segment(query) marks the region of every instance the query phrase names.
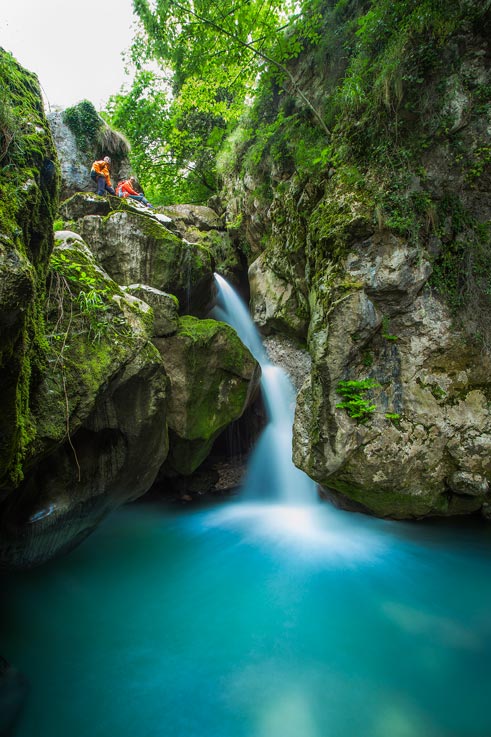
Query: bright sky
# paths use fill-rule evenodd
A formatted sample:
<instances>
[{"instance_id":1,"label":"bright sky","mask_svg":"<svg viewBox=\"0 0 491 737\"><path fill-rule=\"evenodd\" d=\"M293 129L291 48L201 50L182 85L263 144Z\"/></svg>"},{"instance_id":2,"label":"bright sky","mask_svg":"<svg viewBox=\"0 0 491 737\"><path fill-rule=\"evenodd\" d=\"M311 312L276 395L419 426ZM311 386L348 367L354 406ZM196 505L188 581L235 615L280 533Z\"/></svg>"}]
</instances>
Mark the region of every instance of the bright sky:
<instances>
[{"instance_id":1,"label":"bright sky","mask_svg":"<svg viewBox=\"0 0 491 737\"><path fill-rule=\"evenodd\" d=\"M30 0L0 0L0 46L11 53L27 69L37 74L44 92L47 112L53 106L67 107L87 98L100 110L110 96L118 92L122 84L129 84L130 79L124 72L121 55L130 45L133 35L132 27L135 20L132 10L132 0Z\"/></svg>"}]
</instances>

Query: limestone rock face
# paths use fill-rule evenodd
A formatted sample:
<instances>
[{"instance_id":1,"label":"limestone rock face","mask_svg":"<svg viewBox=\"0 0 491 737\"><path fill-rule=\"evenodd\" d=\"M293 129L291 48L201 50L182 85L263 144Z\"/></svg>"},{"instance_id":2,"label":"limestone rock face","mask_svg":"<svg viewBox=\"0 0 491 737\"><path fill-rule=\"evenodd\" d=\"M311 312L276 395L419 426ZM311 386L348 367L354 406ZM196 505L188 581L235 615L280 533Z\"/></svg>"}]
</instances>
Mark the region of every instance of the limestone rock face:
<instances>
[{"instance_id":1,"label":"limestone rock face","mask_svg":"<svg viewBox=\"0 0 491 737\"><path fill-rule=\"evenodd\" d=\"M213 320L200 320L186 315L181 321L178 333L164 340L160 339L155 340L170 380L170 395L168 415L170 433L170 451L166 466L167 473L191 474L207 456L215 439L226 426L240 417L253 398L259 379L259 366L248 350L243 346L234 330L227 325Z\"/></svg>"},{"instance_id":2,"label":"limestone rock face","mask_svg":"<svg viewBox=\"0 0 491 737\"><path fill-rule=\"evenodd\" d=\"M163 208L163 212L178 224L179 228L183 230L183 234L187 233L195 229L199 231L220 230L223 226L223 221L213 209L207 206L182 204L180 205L167 206Z\"/></svg>"},{"instance_id":3,"label":"limestone rock face","mask_svg":"<svg viewBox=\"0 0 491 737\"><path fill-rule=\"evenodd\" d=\"M92 163L90 155L79 150L74 133L64 124L61 112L54 112L47 114L60 162L62 181L61 198L65 199L76 192L87 191L94 191L94 184L90 177L90 168Z\"/></svg>"},{"instance_id":4,"label":"limestone rock face","mask_svg":"<svg viewBox=\"0 0 491 737\"><path fill-rule=\"evenodd\" d=\"M334 490L378 515L404 518L431 515L463 514L483 510L489 502L488 480L490 472L491 416L482 383L491 366L491 362L466 343L465 337L455 333L449 315L426 287L411 305L391 317L390 328L384 327L383 316L389 314L393 304L391 294L386 294L388 301L371 291L373 302L362 292L351 295L325 315L325 328L316 332L313 371L300 392L294 430L294 458L296 463L326 488ZM344 400L337 390L340 381L348 379L362 380L369 376L377 385L367 393L359 394L376 407L363 424L349 417L345 410L336 406Z\"/></svg>"},{"instance_id":5,"label":"limestone rock face","mask_svg":"<svg viewBox=\"0 0 491 737\"><path fill-rule=\"evenodd\" d=\"M146 492L155 478L168 450L166 412L168 379L158 352L150 341L153 323L151 311L147 304L123 292L95 263L90 251L77 234L65 231L56 234L56 247L53 253L47 316L49 350L47 363L31 405L37 435L30 446L24 481L5 501L0 512L0 566L23 567L38 564L78 544L111 509Z\"/></svg>"},{"instance_id":6,"label":"limestone rock face","mask_svg":"<svg viewBox=\"0 0 491 737\"><path fill-rule=\"evenodd\" d=\"M2 168L0 208L0 423L0 499L17 485L22 475L22 464L34 432L29 406L31 389L35 386L42 361L43 332L39 317L44 305L46 266L53 244L52 223L57 204L59 181L55 147L43 109L37 77L24 69L8 54L0 48L0 75L2 79L2 125L0 133L1 162Z\"/></svg>"},{"instance_id":7,"label":"limestone rock face","mask_svg":"<svg viewBox=\"0 0 491 737\"><path fill-rule=\"evenodd\" d=\"M96 192L96 185L90 177L90 172L93 161L107 155L111 156L111 179L114 186L117 181L124 176L129 176L130 168L128 157L128 147L125 141L117 134L96 136L93 140L87 139L85 148L80 146L75 135L63 119L64 111L55 111L48 114L47 118L52 132L61 168L61 199L65 200L78 192ZM100 119L101 132L110 131L109 127Z\"/></svg>"},{"instance_id":8,"label":"limestone rock face","mask_svg":"<svg viewBox=\"0 0 491 737\"><path fill-rule=\"evenodd\" d=\"M202 315L206 313L212 300L214 286L213 277L213 260L209 250L198 244L190 244L172 232L153 215L134 208L118 200L113 206L122 208L112 210L108 216L90 215L78 218L76 228L89 245L99 263L118 284L125 285L140 283L175 295L179 301L181 312Z\"/></svg>"},{"instance_id":9,"label":"limestone rock face","mask_svg":"<svg viewBox=\"0 0 491 737\"><path fill-rule=\"evenodd\" d=\"M293 340L287 336L279 334L273 334L263 339L263 344L269 359L275 365L279 366L284 369L290 378L297 392L300 390L304 383L306 378L310 374L312 361L310 354L307 349L301 347Z\"/></svg>"},{"instance_id":10,"label":"limestone rock face","mask_svg":"<svg viewBox=\"0 0 491 737\"><path fill-rule=\"evenodd\" d=\"M250 304L253 320L263 333L269 334L273 331L288 335L295 336L301 339L306 336L308 325L308 314L302 308L299 303L297 292L292 284L277 274L268 266L267 259L263 253L249 266L249 278L251 294L251 300Z\"/></svg>"},{"instance_id":11,"label":"limestone rock face","mask_svg":"<svg viewBox=\"0 0 491 737\"><path fill-rule=\"evenodd\" d=\"M179 323L179 305L176 297L156 289L147 285L139 284L133 284L123 288L125 292L134 296L141 300L152 308L154 317L153 334L154 337L163 337L171 335L178 331Z\"/></svg>"},{"instance_id":12,"label":"limestone rock face","mask_svg":"<svg viewBox=\"0 0 491 737\"><path fill-rule=\"evenodd\" d=\"M210 207L194 205L176 205L162 208L163 213L170 217L174 228L187 242L199 244L208 249L214 258L215 270L231 282L237 282L244 269L243 259L240 249L236 247L233 238L225 227L223 219Z\"/></svg>"},{"instance_id":13,"label":"limestone rock face","mask_svg":"<svg viewBox=\"0 0 491 737\"><path fill-rule=\"evenodd\" d=\"M489 53L489 8L475 2L459 8L459 22L443 37L429 36L435 60L416 74L412 57L392 57L401 76L401 90L390 89L389 76L360 72L362 103L326 105L332 118L329 137L315 131L312 136L327 162L310 168L294 148L305 142L305 124L295 125L292 111L303 114L299 101L278 101L276 120L271 96L259 111L276 122L275 134L262 149L259 135L238 149L235 173L225 184L228 223L236 221L254 259L249 271L254 318L264 333L288 335L307 345L313 363L298 396L293 441L293 461L342 504L385 517L410 518L481 513L489 518L491 508L489 447L491 440L490 392L491 344L489 283L491 275L491 159L489 154L491 69ZM306 52L288 68L320 112L334 90L344 90L349 98L353 81L350 53L337 57L338 49L326 39L324 74L318 75L318 58ZM386 69L388 46L373 47L373 69ZM409 39L395 23L391 43ZM326 21L335 23L337 15L326 8ZM255 166L251 152L262 160ZM379 93L388 83L386 98ZM422 46L413 47L415 57Z\"/></svg>"}]
</instances>

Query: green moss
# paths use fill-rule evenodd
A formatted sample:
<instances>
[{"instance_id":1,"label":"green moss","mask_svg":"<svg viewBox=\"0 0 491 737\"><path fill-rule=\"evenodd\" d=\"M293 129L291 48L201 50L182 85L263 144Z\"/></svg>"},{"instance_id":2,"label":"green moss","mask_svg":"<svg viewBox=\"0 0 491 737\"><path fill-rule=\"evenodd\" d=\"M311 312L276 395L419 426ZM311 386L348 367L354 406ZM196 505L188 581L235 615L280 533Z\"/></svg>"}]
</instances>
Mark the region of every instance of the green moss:
<instances>
[{"instance_id":1,"label":"green moss","mask_svg":"<svg viewBox=\"0 0 491 737\"><path fill-rule=\"evenodd\" d=\"M38 438L30 448L32 456L41 452L47 443L61 442L69 432L74 432L92 408L94 400L102 388L130 358L137 355L143 360L147 357L160 362L158 351L150 342L151 322L143 311L125 295L121 288L102 272L76 239L67 239L52 254L46 320L49 347L47 365L43 374L43 381L37 393L34 409L37 418ZM92 299L95 294L98 298L88 305L81 296Z\"/></svg>"},{"instance_id":2,"label":"green moss","mask_svg":"<svg viewBox=\"0 0 491 737\"><path fill-rule=\"evenodd\" d=\"M392 490L381 489L379 485L375 488L357 487L349 482L338 479L329 478L325 484L328 488L332 488L341 493L346 497L361 505L379 517L403 519L419 518L429 516L444 516L449 513L450 507L449 496L443 491L425 489L425 495L419 494L403 493L399 490ZM480 507L481 501L474 505L476 510Z\"/></svg>"},{"instance_id":3,"label":"green moss","mask_svg":"<svg viewBox=\"0 0 491 737\"><path fill-rule=\"evenodd\" d=\"M249 363L253 360L249 351L242 343L234 329L225 323L211 319L199 319L188 315L180 317L180 324L177 334L204 350L200 360L206 359L206 348L211 347L217 341L224 345L221 354L221 368L226 371L239 372L244 363Z\"/></svg>"},{"instance_id":4,"label":"green moss","mask_svg":"<svg viewBox=\"0 0 491 737\"><path fill-rule=\"evenodd\" d=\"M96 146L98 135L103 125L103 121L97 113L93 104L89 100L84 100L72 107L66 108L63 112L62 117L63 121L75 136L79 148L87 153L91 152Z\"/></svg>"},{"instance_id":5,"label":"green moss","mask_svg":"<svg viewBox=\"0 0 491 737\"><path fill-rule=\"evenodd\" d=\"M0 345L0 381L3 392L0 410L0 486L16 486L22 476L23 461L36 432L30 411L30 400L45 361L46 345L43 320L47 263L53 244L53 221L57 206L59 171L53 139L43 110L41 94L36 77L22 68L10 54L0 50L0 76L2 83L0 95L0 274L3 289L0 301L0 312L9 314Z\"/></svg>"},{"instance_id":6,"label":"green moss","mask_svg":"<svg viewBox=\"0 0 491 737\"><path fill-rule=\"evenodd\" d=\"M173 431L169 461L175 471L186 474L190 473L199 465L209 452L213 441L223 429L242 414L256 377L256 363L247 348L242 344L234 330L226 324L212 320L201 320L186 315L181 318L178 333L162 342L162 357L171 381L171 397L169 415L169 426Z\"/></svg>"}]
</instances>

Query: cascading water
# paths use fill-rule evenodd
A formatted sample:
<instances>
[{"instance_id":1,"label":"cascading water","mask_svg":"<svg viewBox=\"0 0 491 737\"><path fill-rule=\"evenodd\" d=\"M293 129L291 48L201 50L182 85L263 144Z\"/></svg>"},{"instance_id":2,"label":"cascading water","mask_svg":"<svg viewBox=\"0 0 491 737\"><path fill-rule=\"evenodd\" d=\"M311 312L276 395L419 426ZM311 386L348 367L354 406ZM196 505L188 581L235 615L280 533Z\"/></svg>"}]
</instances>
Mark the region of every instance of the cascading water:
<instances>
[{"instance_id":1,"label":"cascading water","mask_svg":"<svg viewBox=\"0 0 491 737\"><path fill-rule=\"evenodd\" d=\"M270 501L242 500L174 511L152 504L127 505L110 516L85 543L66 556L38 569L0 578L1 608L0 653L28 677L30 694L12 737L109 737L164 737L449 737L488 737L491 733L489 695L491 688L491 588L489 578L491 543L488 529L462 523L446 526L392 523L301 501L315 499L313 484L306 478L307 494L290 460L293 393L280 370L270 364L244 306L223 283L217 316L230 321L262 364L264 394L270 421L253 457L245 498L257 482ZM273 452L279 459L279 477L270 472ZM0 734L2 730L2 693L0 688ZM275 446L273 434L285 435Z\"/></svg>"},{"instance_id":2,"label":"cascading water","mask_svg":"<svg viewBox=\"0 0 491 737\"><path fill-rule=\"evenodd\" d=\"M306 504L313 503L315 499L315 483L294 465L291 459L292 449L292 432L295 404L295 391L286 373L279 367L272 364L268 358L258 333L244 303L224 278L216 273L215 278L217 289L217 304L212 313L214 317L231 325L259 363L262 371L261 386L268 422L252 455L244 487L243 497L249 499L274 500L290 504Z\"/></svg>"}]
</instances>

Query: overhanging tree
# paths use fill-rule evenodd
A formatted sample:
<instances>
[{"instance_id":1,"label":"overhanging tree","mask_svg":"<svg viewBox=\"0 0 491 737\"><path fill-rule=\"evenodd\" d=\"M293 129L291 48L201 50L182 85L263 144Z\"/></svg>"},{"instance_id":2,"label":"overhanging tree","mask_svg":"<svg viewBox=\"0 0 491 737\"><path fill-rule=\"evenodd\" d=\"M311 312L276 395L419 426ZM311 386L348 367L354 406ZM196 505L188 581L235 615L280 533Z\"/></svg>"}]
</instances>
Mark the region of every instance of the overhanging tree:
<instances>
[{"instance_id":1,"label":"overhanging tree","mask_svg":"<svg viewBox=\"0 0 491 737\"><path fill-rule=\"evenodd\" d=\"M206 0L134 0L134 9L141 22L141 29L132 46L132 61L140 71L130 94L131 106L120 96L113 98L110 108L112 122L122 128L132 142L135 152L135 165L142 179L160 180L174 199L206 200L216 187L215 156L226 134L237 122L253 95L258 76L266 70L275 77L276 83L289 91L310 114L314 122L324 133L328 133L321 114L300 87L287 66L288 59L299 54L304 44L315 39L319 18L313 2L305 3L307 10L302 10L300 3L286 0L221 0L217 3ZM155 130L160 140L159 145L149 146L145 136L137 132L134 123L148 113L151 119L161 118ZM155 89L155 79L141 71L150 60L167 72L169 83L166 93ZM144 121L142 128L147 131L150 125ZM146 90L141 89L144 79L148 85Z\"/></svg>"}]
</instances>

